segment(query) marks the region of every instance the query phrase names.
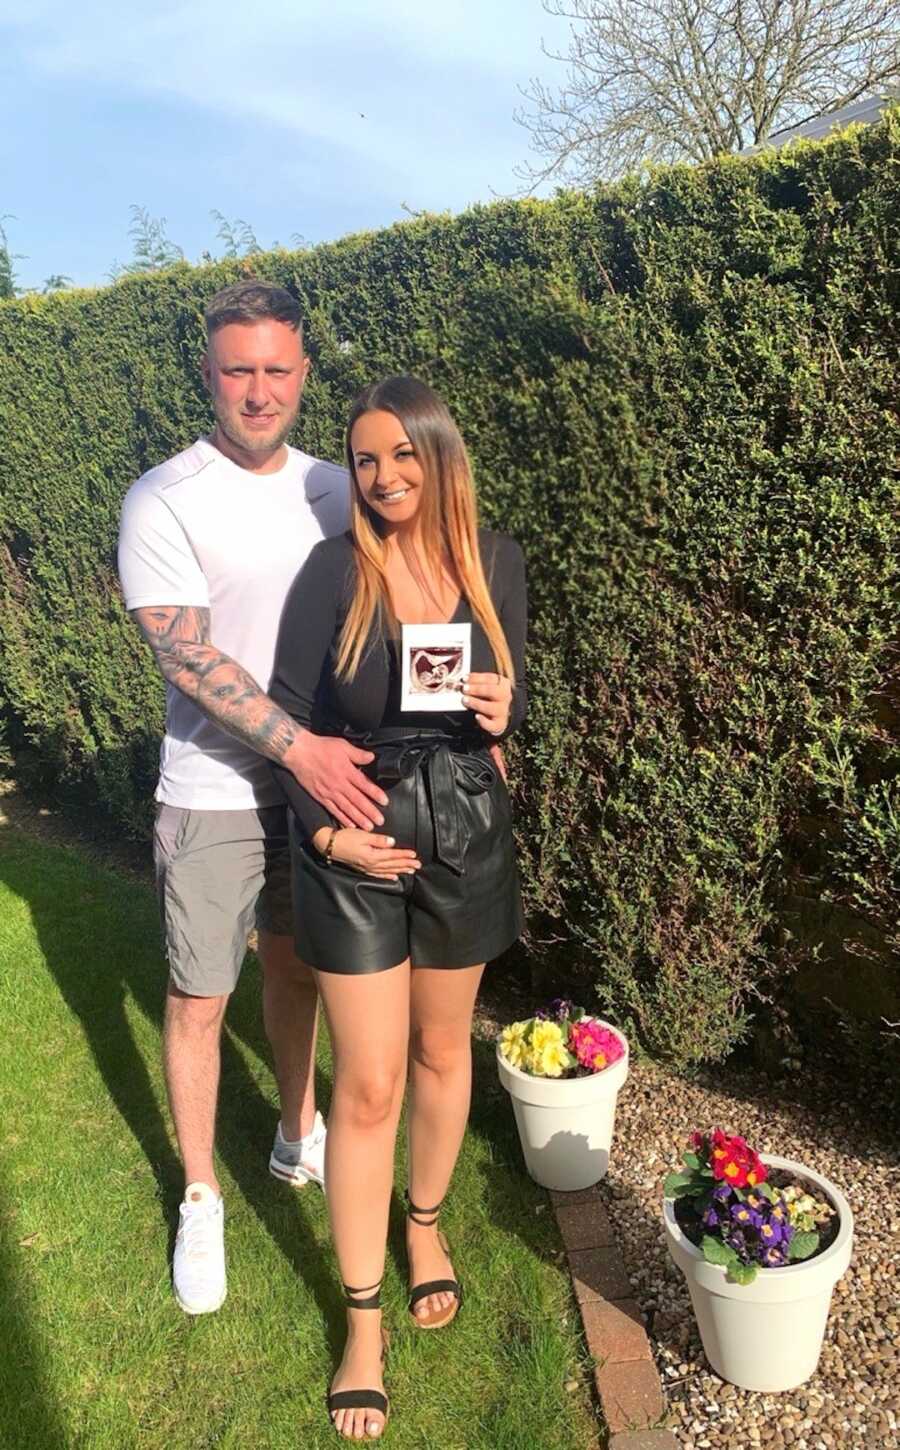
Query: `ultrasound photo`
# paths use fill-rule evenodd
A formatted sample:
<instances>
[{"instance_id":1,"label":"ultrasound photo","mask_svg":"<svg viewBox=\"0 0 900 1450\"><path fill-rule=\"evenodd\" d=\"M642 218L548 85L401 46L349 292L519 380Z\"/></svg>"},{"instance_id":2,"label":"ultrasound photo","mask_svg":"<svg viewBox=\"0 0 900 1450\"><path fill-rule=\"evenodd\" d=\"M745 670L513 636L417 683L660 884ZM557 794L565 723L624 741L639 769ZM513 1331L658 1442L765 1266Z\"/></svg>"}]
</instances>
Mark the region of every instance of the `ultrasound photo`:
<instances>
[{"instance_id":1,"label":"ultrasound photo","mask_svg":"<svg viewBox=\"0 0 900 1450\"><path fill-rule=\"evenodd\" d=\"M444 625L402 625L402 685L401 708L405 711L435 710L440 711L464 709L460 688L462 680L470 670L471 625L467 624Z\"/></svg>"}]
</instances>

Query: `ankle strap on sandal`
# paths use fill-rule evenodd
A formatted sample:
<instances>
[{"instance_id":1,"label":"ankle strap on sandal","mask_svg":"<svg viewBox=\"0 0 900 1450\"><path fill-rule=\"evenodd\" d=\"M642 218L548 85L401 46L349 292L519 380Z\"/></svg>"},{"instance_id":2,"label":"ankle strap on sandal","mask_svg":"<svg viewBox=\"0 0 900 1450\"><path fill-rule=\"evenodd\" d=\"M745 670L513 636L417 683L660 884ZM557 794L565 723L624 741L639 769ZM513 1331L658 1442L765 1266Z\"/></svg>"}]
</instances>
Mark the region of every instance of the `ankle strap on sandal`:
<instances>
[{"instance_id":1,"label":"ankle strap on sandal","mask_svg":"<svg viewBox=\"0 0 900 1450\"><path fill-rule=\"evenodd\" d=\"M354 1288L346 1284L342 1284L347 1307L358 1309L377 1309L381 1307L381 1293L382 1281L378 1280L376 1284L359 1288ZM353 1296L369 1294L367 1298L360 1299Z\"/></svg>"},{"instance_id":2,"label":"ankle strap on sandal","mask_svg":"<svg viewBox=\"0 0 900 1450\"><path fill-rule=\"evenodd\" d=\"M405 1195L407 1206L407 1216L415 1223L420 1226L432 1226L436 1223L444 1201L443 1198L435 1208L421 1208L413 1203L408 1190L406 1190Z\"/></svg>"}]
</instances>

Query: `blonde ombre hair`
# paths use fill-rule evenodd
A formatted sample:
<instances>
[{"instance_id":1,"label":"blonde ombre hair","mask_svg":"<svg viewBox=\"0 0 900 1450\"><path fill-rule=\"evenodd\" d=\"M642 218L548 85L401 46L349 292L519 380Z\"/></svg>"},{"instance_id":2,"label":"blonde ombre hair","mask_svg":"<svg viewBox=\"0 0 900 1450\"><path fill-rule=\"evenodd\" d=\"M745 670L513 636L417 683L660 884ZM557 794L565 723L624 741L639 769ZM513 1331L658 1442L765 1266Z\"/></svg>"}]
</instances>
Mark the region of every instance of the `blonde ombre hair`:
<instances>
[{"instance_id":1,"label":"blonde ombre hair","mask_svg":"<svg viewBox=\"0 0 900 1450\"><path fill-rule=\"evenodd\" d=\"M354 486L351 490L351 523L356 565L355 587L338 643L335 671L338 678L352 679L358 669L374 619L379 614L396 631L397 624L386 579L387 545L381 531L381 517L366 503L357 480L351 438L354 425L366 412L383 411L393 414L403 426L425 477L419 512L419 535L425 566L439 579L448 556L464 594L492 649L496 670L515 684L512 657L489 590L478 546L476 499L470 464L464 442L446 406L426 384L411 376L397 374L367 388L354 403L347 426L346 445L348 464Z\"/></svg>"}]
</instances>

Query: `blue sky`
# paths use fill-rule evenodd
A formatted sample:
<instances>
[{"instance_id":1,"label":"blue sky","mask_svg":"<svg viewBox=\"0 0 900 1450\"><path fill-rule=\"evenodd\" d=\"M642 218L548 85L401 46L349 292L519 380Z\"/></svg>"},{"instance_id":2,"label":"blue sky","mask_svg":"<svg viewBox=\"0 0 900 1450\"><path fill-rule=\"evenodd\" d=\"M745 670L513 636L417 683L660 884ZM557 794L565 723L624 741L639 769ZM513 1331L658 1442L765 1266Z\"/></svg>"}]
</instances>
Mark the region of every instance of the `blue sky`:
<instances>
[{"instance_id":1,"label":"blue sky","mask_svg":"<svg viewBox=\"0 0 900 1450\"><path fill-rule=\"evenodd\" d=\"M264 246L301 234L309 244L404 219L404 208L453 211L518 189L513 167L528 157L528 134L511 116L531 75L561 82L564 68L541 55L541 40L564 49L566 23L546 14L537 0L363 0L178 0L138 5L132 0L0 0L0 204L12 252L28 254L15 264L20 285L40 286L50 273L68 273L78 285L104 284L113 265L131 257L129 206L134 202L167 219L169 236L195 261L202 250L221 251L211 210L249 221Z\"/></svg>"}]
</instances>

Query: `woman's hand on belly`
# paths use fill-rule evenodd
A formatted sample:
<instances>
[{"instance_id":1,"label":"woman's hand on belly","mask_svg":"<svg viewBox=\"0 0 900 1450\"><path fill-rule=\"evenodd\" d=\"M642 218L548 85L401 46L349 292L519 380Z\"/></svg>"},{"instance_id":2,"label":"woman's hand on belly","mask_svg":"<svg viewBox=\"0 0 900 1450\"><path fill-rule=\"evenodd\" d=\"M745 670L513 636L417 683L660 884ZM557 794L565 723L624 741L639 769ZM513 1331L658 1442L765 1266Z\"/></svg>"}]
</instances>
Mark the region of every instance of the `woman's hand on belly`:
<instances>
[{"instance_id":1,"label":"woman's hand on belly","mask_svg":"<svg viewBox=\"0 0 900 1450\"><path fill-rule=\"evenodd\" d=\"M414 850L398 847L394 838L353 828L343 828L335 831L330 860L340 862L366 874L384 879L398 880L400 874L414 874L422 865ZM331 828L323 827L316 832L311 842L321 854L325 851L332 833Z\"/></svg>"}]
</instances>

